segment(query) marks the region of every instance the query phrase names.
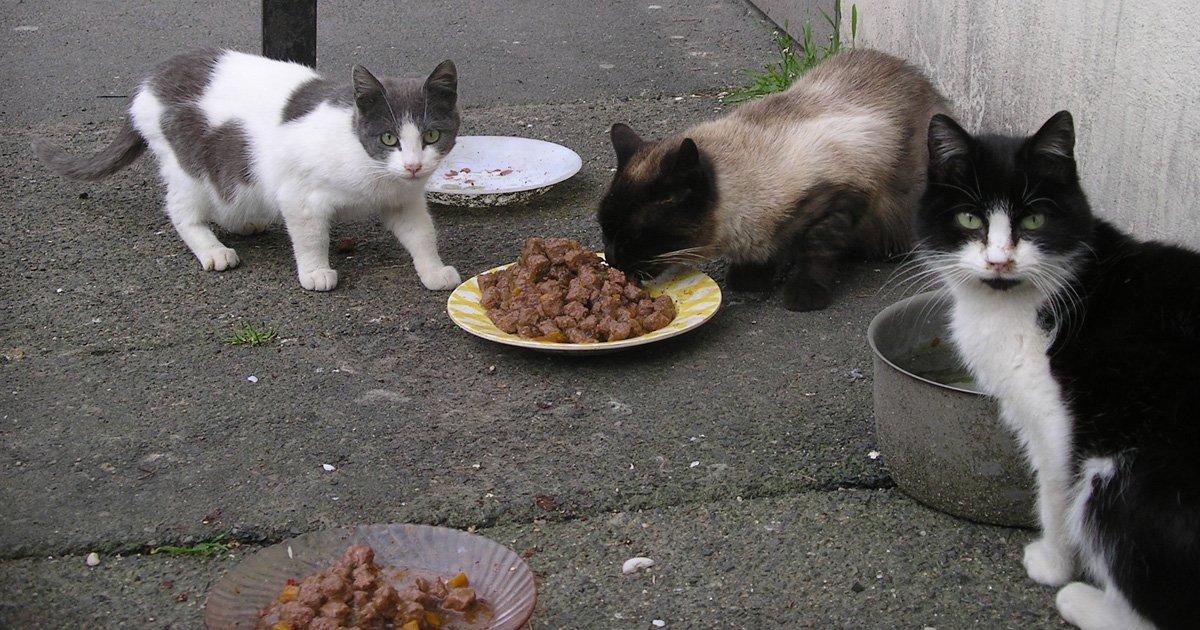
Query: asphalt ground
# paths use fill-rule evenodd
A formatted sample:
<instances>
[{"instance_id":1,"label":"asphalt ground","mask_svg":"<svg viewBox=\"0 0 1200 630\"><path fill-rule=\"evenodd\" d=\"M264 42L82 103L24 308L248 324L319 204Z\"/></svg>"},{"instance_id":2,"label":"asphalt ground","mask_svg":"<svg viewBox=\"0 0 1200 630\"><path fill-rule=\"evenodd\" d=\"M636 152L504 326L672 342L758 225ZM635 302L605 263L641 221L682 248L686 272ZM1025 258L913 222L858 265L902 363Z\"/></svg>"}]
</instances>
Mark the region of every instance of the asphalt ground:
<instances>
[{"instance_id":1,"label":"asphalt ground","mask_svg":"<svg viewBox=\"0 0 1200 630\"><path fill-rule=\"evenodd\" d=\"M883 458L873 458L869 355L863 335L871 315L900 295L884 287L893 265L848 264L835 306L819 313L788 313L775 297L730 293L715 320L686 336L606 357L568 358L505 348L462 334L445 316L445 296L423 290L404 251L374 222L337 225L339 288L325 295L301 291L282 227L255 237L223 236L244 262L230 273L203 273L160 212L162 193L149 158L99 184L57 180L33 160L27 143L46 135L79 151L97 148L113 135L121 101L95 97L127 90L139 72L184 43L257 46L257 15L236 3L25 3L5 8L0 73L13 88L2 92L0 244L8 263L0 268L0 481L0 627L196 627L207 587L258 546L316 529L363 522L415 522L470 528L531 554L541 593L534 627L648 627L657 618L674 627L1055 627L1051 594L1023 578L1018 553L1030 533L970 524L926 509L894 489ZM471 274L512 258L525 236L565 235L600 244L592 212L614 165L606 129L619 120L654 136L724 112L714 94L768 59L769 27L740 2L662 3L423 3L415 19L373 16L368 3L323 5L321 68L328 70L367 58L460 59L466 133L522 135L565 143L585 158L580 174L527 205L487 211L434 207L444 259ZM145 555L162 544L190 544L221 534L243 545L214 559ZM279 331L278 342L254 348L225 345L236 325L264 323ZM660 562L645 576L621 578L619 562L637 554ZM523 55L486 55L530 34ZM601 72L603 59L617 59L619 72ZM82 558L94 550L102 564L86 568ZM416 41L445 42L434 53Z\"/></svg>"}]
</instances>

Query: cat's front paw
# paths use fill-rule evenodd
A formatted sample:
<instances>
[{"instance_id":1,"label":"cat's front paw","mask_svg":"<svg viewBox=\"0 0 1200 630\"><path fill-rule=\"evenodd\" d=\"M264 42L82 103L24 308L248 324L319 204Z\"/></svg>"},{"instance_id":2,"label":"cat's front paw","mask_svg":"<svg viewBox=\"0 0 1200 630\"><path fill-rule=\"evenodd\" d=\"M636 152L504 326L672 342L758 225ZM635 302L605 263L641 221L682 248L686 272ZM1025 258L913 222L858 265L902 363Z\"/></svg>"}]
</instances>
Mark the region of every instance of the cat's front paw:
<instances>
[{"instance_id":1,"label":"cat's front paw","mask_svg":"<svg viewBox=\"0 0 1200 630\"><path fill-rule=\"evenodd\" d=\"M727 276L727 282L730 290L745 292L769 292L773 287L775 269L773 265L735 264L730 266Z\"/></svg>"},{"instance_id":2,"label":"cat's front paw","mask_svg":"<svg viewBox=\"0 0 1200 630\"><path fill-rule=\"evenodd\" d=\"M1074 575L1073 558L1058 546L1045 538L1041 538L1028 544L1024 549L1023 563L1029 577L1037 583L1049 586L1061 586L1067 584Z\"/></svg>"},{"instance_id":3,"label":"cat's front paw","mask_svg":"<svg viewBox=\"0 0 1200 630\"><path fill-rule=\"evenodd\" d=\"M336 270L330 269L317 269L306 272L300 272L298 275L300 283L304 289L314 291L328 291L332 290L337 286L338 280L338 275Z\"/></svg>"},{"instance_id":4,"label":"cat's front paw","mask_svg":"<svg viewBox=\"0 0 1200 630\"><path fill-rule=\"evenodd\" d=\"M205 271L223 271L228 269L232 269L238 266L240 262L235 250L227 247L218 247L196 252L196 256Z\"/></svg>"},{"instance_id":5,"label":"cat's front paw","mask_svg":"<svg viewBox=\"0 0 1200 630\"><path fill-rule=\"evenodd\" d=\"M427 289L437 291L450 290L455 288L462 282L459 274L455 268L451 266L444 266L440 268L420 275L421 280L423 284Z\"/></svg>"},{"instance_id":6,"label":"cat's front paw","mask_svg":"<svg viewBox=\"0 0 1200 630\"><path fill-rule=\"evenodd\" d=\"M1064 587L1056 594L1056 606L1063 619L1076 627L1083 628L1113 627L1103 623L1107 621L1113 621L1106 600L1104 592L1090 585L1078 582L1073 582Z\"/></svg>"},{"instance_id":7,"label":"cat's front paw","mask_svg":"<svg viewBox=\"0 0 1200 630\"><path fill-rule=\"evenodd\" d=\"M785 308L790 311L802 312L822 310L831 305L833 300L832 291L821 284L811 281L791 281L784 287L783 300Z\"/></svg>"}]
</instances>

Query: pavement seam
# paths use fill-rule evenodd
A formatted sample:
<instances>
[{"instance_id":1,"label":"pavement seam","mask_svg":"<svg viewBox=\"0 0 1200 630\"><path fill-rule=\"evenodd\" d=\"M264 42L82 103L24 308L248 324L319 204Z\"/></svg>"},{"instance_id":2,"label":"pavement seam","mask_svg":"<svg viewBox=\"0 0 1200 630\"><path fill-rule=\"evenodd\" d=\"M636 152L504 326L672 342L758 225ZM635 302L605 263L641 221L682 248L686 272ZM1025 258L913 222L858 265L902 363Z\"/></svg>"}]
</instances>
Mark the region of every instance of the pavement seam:
<instances>
[{"instance_id":1,"label":"pavement seam","mask_svg":"<svg viewBox=\"0 0 1200 630\"><path fill-rule=\"evenodd\" d=\"M720 496L708 496L699 500L684 500L647 506L629 505L621 509L602 509L589 512L572 512L524 521L515 519L502 521L500 514L492 515L467 525L445 519L419 523L472 531L512 526L536 525L540 522L566 523L581 522L621 513L678 508L719 503L727 501L749 501L781 498L806 494L846 491L859 491L872 492L897 488L894 481L888 474L861 480L845 480L800 488L791 488L775 491L737 493L733 492ZM155 548L174 545L184 546L221 536L222 542L229 542L244 546L269 546L290 538L317 530L308 530L297 533L274 531L265 528L259 532L217 533L199 537L192 536L195 540L185 541L183 536L171 539L164 539L153 545L139 542L118 542L50 549L45 548L30 552L0 555L0 562L68 556L82 556L92 552L100 552L106 555L150 555Z\"/></svg>"}]
</instances>

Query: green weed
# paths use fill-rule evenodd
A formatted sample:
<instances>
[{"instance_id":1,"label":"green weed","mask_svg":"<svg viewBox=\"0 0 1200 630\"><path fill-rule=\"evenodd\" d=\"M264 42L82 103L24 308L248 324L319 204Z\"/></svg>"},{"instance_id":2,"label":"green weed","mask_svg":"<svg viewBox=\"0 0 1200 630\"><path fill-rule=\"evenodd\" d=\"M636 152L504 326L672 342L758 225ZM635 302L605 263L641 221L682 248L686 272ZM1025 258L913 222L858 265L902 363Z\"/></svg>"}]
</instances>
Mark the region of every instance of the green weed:
<instances>
[{"instance_id":1,"label":"green weed","mask_svg":"<svg viewBox=\"0 0 1200 630\"><path fill-rule=\"evenodd\" d=\"M776 32L774 38L780 57L779 62L767 64L762 71L747 70L746 74L749 81L747 85L730 90L721 100L726 103L736 103L751 100L769 94L784 91L798 78L826 59L848 49L855 49L859 24L859 17L856 5L851 5L849 42L848 46L844 44L841 31L842 13L841 0L835 0L832 15L820 8L822 16L832 29L826 45L818 45L814 40L811 21L806 21L802 29L801 41L797 41L785 32ZM789 30L786 21L784 31Z\"/></svg>"},{"instance_id":2,"label":"green weed","mask_svg":"<svg viewBox=\"0 0 1200 630\"><path fill-rule=\"evenodd\" d=\"M276 330L263 324L257 324L245 323L239 328L235 329L232 336L224 340L225 345L231 345L248 346L253 347L268 343L276 339L278 335Z\"/></svg>"},{"instance_id":3,"label":"green weed","mask_svg":"<svg viewBox=\"0 0 1200 630\"><path fill-rule=\"evenodd\" d=\"M234 541L227 541L224 535L219 535L209 540L185 547L175 546L161 546L153 548L149 554L153 555L161 553L174 556L209 556L228 551L238 544Z\"/></svg>"}]
</instances>

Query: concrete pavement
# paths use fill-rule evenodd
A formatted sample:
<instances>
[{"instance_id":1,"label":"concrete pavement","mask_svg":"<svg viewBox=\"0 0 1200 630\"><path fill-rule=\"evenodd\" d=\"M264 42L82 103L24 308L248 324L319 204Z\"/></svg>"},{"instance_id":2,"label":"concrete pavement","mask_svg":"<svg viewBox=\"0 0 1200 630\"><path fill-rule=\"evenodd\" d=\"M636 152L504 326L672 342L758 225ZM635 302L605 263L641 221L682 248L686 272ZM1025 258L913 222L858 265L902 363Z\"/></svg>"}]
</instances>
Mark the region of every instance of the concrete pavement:
<instances>
[{"instance_id":1,"label":"concrete pavement","mask_svg":"<svg viewBox=\"0 0 1200 630\"><path fill-rule=\"evenodd\" d=\"M720 316L687 336L638 351L587 359L554 357L497 347L456 330L444 314L445 295L422 290L404 251L375 223L348 223L335 228L341 285L331 294L301 291L282 227L256 237L227 237L244 262L236 271L202 273L159 210L162 194L149 159L97 185L63 182L32 161L28 140L44 134L84 152L111 137L119 101L94 97L129 86L132 66L144 67L184 40L257 44L256 17L235 2L202 12L200 3L97 4L28 2L6 11L2 26L41 25L37 31L12 31L0 67L20 89L2 92L0 243L9 263L1 267L0 458L0 626L196 627L202 593L237 561L144 556L154 545L195 542L225 532L244 543L237 556L299 532L358 522L421 522L472 528L532 554L542 593L534 627L647 627L656 618L674 627L1055 627L1050 593L1021 576L1018 552L1028 533L973 525L932 512L895 491L882 459L871 459L870 359L863 336L869 317L898 296L880 290L893 267L867 264L849 268L836 306L821 313L787 314L775 299L729 293ZM767 60L768 30L743 3L648 3L425 3L414 20L373 20L365 4L329 9L320 54L324 68L387 56L389 47L431 40L450 42L418 66L445 56L464 59L465 133L522 134L564 143L584 156L583 172L527 206L480 211L435 207L444 258L471 274L512 257L526 235L565 235L600 243L591 213L614 164L605 134L611 122L624 121L652 136L723 112L713 93ZM222 344L240 322L264 322L279 330L280 342L255 349ZM644 553L661 562L649 575L623 580L619 562ZM530 41L525 56L483 54L504 48L504 40ZM623 71L607 74L589 66L610 58L624 59ZM82 564L91 550L103 555L98 569ZM48 42L12 44L39 32Z\"/></svg>"}]
</instances>

